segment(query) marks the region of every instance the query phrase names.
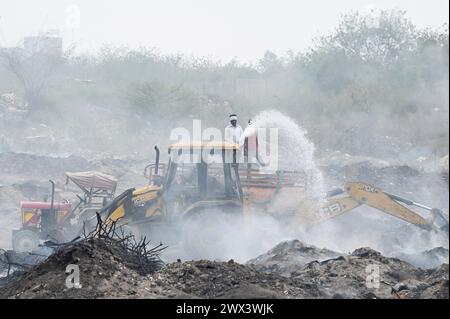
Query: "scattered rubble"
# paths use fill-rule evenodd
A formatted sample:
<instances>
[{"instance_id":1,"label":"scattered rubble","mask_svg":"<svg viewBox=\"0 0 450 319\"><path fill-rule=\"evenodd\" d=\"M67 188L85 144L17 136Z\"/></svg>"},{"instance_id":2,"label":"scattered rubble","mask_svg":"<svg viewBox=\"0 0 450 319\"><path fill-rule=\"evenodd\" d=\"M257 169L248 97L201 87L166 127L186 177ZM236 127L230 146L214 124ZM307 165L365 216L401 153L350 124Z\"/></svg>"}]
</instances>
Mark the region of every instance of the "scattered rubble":
<instances>
[{"instance_id":1,"label":"scattered rubble","mask_svg":"<svg viewBox=\"0 0 450 319\"><path fill-rule=\"evenodd\" d=\"M417 267L424 269L430 269L438 267L443 264L449 264L449 249L442 247L435 247L435 248L428 250L416 253L396 253L396 257L400 259L410 263Z\"/></svg>"},{"instance_id":2,"label":"scattered rubble","mask_svg":"<svg viewBox=\"0 0 450 319\"><path fill-rule=\"evenodd\" d=\"M162 264L159 259L148 259L144 260L142 255L138 256L135 252L125 248L121 240L109 240L92 238L62 248L42 262L26 271L15 280L6 284L0 291L0 298L99 298L124 297L128 295L132 295L131 290L138 284L138 280L149 273L156 271ZM67 270L67 265L78 265L80 270L81 288L77 289L71 289L66 286Z\"/></svg>"},{"instance_id":3,"label":"scattered rubble","mask_svg":"<svg viewBox=\"0 0 450 319\"><path fill-rule=\"evenodd\" d=\"M383 249L384 255L399 257L387 257L369 248L361 248L346 254L305 244L297 240L282 242L267 252L244 263L202 260L178 262L156 267L153 271L143 273L136 263L123 255L120 247L108 245L100 240L88 240L61 248L49 257L0 253L0 277L6 275L5 258L14 264L12 276L0 278L0 298L403 298L448 298L448 248L438 247L418 253L389 254ZM0 226L0 243L10 243L10 239L1 237L11 231L4 226L12 227L21 220L17 210L19 200L41 200L49 191L48 178L57 179L57 193L65 196L70 190L63 187L64 172L96 169L119 177L121 187L144 185L145 181L142 176L143 163L124 159L104 159L91 161L75 156L56 158L26 154L0 153L0 198L3 217L9 223ZM427 174L406 166L391 167L375 166L368 163L352 163L345 167L328 167L326 171L328 175L340 180L362 180L376 184L388 190L400 187L406 193L420 187L427 187L427 183L435 185L437 175ZM70 263L80 266L81 289L70 289L66 287L66 268ZM377 268L380 276L379 289L367 287L367 279ZM403 243L400 234L411 234L407 230L397 234L398 243ZM448 192L448 183L437 185ZM391 246L399 244L391 241Z\"/></svg>"},{"instance_id":4,"label":"scattered rubble","mask_svg":"<svg viewBox=\"0 0 450 319\"><path fill-rule=\"evenodd\" d=\"M448 206L448 196L442 195L448 192L448 169L446 173L443 169L437 167L436 170L428 171L424 171L408 165L391 165L379 163L373 160L363 160L348 163L342 162L336 162L321 166L321 170L324 172L329 184L332 185L341 186L349 181L361 181L378 186L384 190L399 195L407 197L414 196L415 200L429 202L429 201L435 205L439 204L443 207ZM432 193L428 190L433 189Z\"/></svg>"},{"instance_id":5,"label":"scattered rubble","mask_svg":"<svg viewBox=\"0 0 450 319\"><path fill-rule=\"evenodd\" d=\"M230 260L225 262L203 260L183 262L179 261L154 268L149 272L142 272L139 265L124 256L120 246L106 244L100 239L92 239L62 248L43 262L20 275L0 289L0 298L309 298L435 298L448 298L448 263L434 269L422 270L396 258L388 258L369 248L359 248L351 254L325 259L334 252L309 246L297 241L281 243L267 253L243 265ZM81 288L67 288L65 284L67 279L66 268L70 264L79 265ZM295 263L287 257L292 256L300 263L307 262L304 266L295 267ZM279 260L280 267L273 267L274 260ZM321 260L306 262L314 257Z\"/></svg>"},{"instance_id":6,"label":"scattered rubble","mask_svg":"<svg viewBox=\"0 0 450 319\"><path fill-rule=\"evenodd\" d=\"M9 176L17 181L18 180L32 177L36 180L47 180L50 178L60 178L64 175L66 171L87 171L96 168L88 161L81 157L73 155L66 157L52 157L21 153L0 153L0 173L3 179Z\"/></svg>"},{"instance_id":7,"label":"scattered rubble","mask_svg":"<svg viewBox=\"0 0 450 319\"><path fill-rule=\"evenodd\" d=\"M25 253L20 253L10 250L6 250L0 249L0 287L15 280L27 270L44 261L48 256L52 252L48 252L42 251L43 252Z\"/></svg>"},{"instance_id":8,"label":"scattered rubble","mask_svg":"<svg viewBox=\"0 0 450 319\"><path fill-rule=\"evenodd\" d=\"M332 255L340 254L328 250L306 245L296 240L281 243L266 253L246 263L264 272L286 275L304 282L315 283L319 290L321 298L448 298L448 249L437 249L426 252L426 256L447 256L447 263L440 263L436 268L425 270L417 268L406 262L396 258L388 258L369 248L359 248L349 255L343 254L337 257ZM379 273L379 288L372 288L368 287L367 282L368 275L375 275Z\"/></svg>"},{"instance_id":9,"label":"scattered rubble","mask_svg":"<svg viewBox=\"0 0 450 319\"><path fill-rule=\"evenodd\" d=\"M205 260L198 261L176 262L166 266L152 276L149 281L150 287L154 286L154 291L159 291L163 292L168 290L173 292L173 297L210 298L319 298L318 287L289 278L285 278L276 274L266 274L258 271L254 268L239 264L231 260L227 262L217 262Z\"/></svg>"},{"instance_id":10,"label":"scattered rubble","mask_svg":"<svg viewBox=\"0 0 450 319\"><path fill-rule=\"evenodd\" d=\"M16 279L0 289L0 298L113 298L117 297L140 298L232 298L310 298L319 297L317 288L295 280L276 275L265 274L232 261L226 262L201 261L181 262L170 264L153 273L142 272L138 264L129 260L119 246L106 244L101 240L89 240L62 249L40 264L32 268ZM68 289L65 285L67 275L65 271L68 264L80 265L80 289Z\"/></svg>"},{"instance_id":11,"label":"scattered rubble","mask_svg":"<svg viewBox=\"0 0 450 319\"><path fill-rule=\"evenodd\" d=\"M342 256L321 262L312 262L306 265L301 271L292 274L293 278L314 283L319 287L322 298L401 298L448 298L448 263L436 269L424 271L396 258L388 258L369 248L361 248L356 250L350 256Z\"/></svg>"}]
</instances>

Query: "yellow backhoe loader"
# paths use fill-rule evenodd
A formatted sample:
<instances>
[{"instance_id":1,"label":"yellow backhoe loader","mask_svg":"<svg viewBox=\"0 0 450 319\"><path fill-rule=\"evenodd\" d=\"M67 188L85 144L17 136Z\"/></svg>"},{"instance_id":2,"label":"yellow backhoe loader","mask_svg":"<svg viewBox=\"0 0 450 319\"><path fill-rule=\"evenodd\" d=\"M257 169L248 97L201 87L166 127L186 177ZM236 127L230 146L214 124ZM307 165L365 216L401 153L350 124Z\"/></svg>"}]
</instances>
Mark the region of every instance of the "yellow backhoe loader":
<instances>
[{"instance_id":1,"label":"yellow backhoe loader","mask_svg":"<svg viewBox=\"0 0 450 319\"><path fill-rule=\"evenodd\" d=\"M159 228L197 216L219 211L228 214L236 214L250 218L255 214L270 214L293 227L308 227L343 214L362 205L367 205L409 223L428 230L441 231L448 231L448 222L441 211L383 191L376 187L362 182L348 182L344 189L331 192L324 202L319 205L304 195L308 187L307 178L304 172L288 171L265 172L248 164L239 164L240 149L239 145L222 142L218 143L204 142L205 143L174 144L169 147L169 162L161 165L159 149L155 146L156 154L156 162L147 166L144 173L149 181L149 185L135 189L129 189L117 197L107 206L101 210L100 215L106 223L116 222L130 227L131 231L138 233L145 227ZM426 218L410 208L417 207L429 214Z\"/></svg>"}]
</instances>

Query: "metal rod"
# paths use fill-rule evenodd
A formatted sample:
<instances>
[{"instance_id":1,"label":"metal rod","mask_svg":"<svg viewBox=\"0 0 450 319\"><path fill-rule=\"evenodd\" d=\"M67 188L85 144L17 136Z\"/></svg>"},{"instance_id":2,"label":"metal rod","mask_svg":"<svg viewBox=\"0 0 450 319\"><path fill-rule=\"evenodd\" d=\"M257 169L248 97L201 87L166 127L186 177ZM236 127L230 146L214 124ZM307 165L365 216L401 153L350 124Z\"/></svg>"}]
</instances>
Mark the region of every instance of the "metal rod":
<instances>
[{"instance_id":1,"label":"metal rod","mask_svg":"<svg viewBox=\"0 0 450 319\"><path fill-rule=\"evenodd\" d=\"M51 180L49 180L52 186L51 197L51 201L50 214L52 222L52 223L56 223L56 219L57 220L54 208L54 201L55 183Z\"/></svg>"},{"instance_id":2,"label":"metal rod","mask_svg":"<svg viewBox=\"0 0 450 319\"><path fill-rule=\"evenodd\" d=\"M156 152L155 170L155 175L159 174L158 173L159 167L160 151L157 145L155 145L154 148Z\"/></svg>"},{"instance_id":3,"label":"metal rod","mask_svg":"<svg viewBox=\"0 0 450 319\"><path fill-rule=\"evenodd\" d=\"M338 188L327 192L326 195L327 197L331 197L342 194L343 192L344 194L344 190L339 188Z\"/></svg>"},{"instance_id":4,"label":"metal rod","mask_svg":"<svg viewBox=\"0 0 450 319\"><path fill-rule=\"evenodd\" d=\"M54 205L54 197L55 185L54 181L50 180L48 181L50 182L52 186L51 195L51 206L50 208L52 213L53 213Z\"/></svg>"},{"instance_id":5,"label":"metal rod","mask_svg":"<svg viewBox=\"0 0 450 319\"><path fill-rule=\"evenodd\" d=\"M384 193L392 199L399 201L411 206L415 206L431 211L433 208L427 206L401 197L397 195L392 194L385 192Z\"/></svg>"}]
</instances>

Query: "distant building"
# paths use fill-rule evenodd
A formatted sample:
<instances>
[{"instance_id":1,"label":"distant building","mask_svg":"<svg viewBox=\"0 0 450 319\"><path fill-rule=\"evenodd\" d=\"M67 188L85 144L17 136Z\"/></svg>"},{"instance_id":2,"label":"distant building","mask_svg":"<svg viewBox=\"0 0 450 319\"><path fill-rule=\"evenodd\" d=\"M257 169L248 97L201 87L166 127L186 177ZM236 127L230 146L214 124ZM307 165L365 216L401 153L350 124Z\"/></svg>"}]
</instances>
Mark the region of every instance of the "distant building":
<instances>
[{"instance_id":1,"label":"distant building","mask_svg":"<svg viewBox=\"0 0 450 319\"><path fill-rule=\"evenodd\" d=\"M28 36L24 38L24 49L29 52L41 52L49 54L58 56L62 55L62 37L60 37L58 31L53 30L43 33L38 34L40 35L34 36Z\"/></svg>"},{"instance_id":2,"label":"distant building","mask_svg":"<svg viewBox=\"0 0 450 319\"><path fill-rule=\"evenodd\" d=\"M0 47L0 54L7 54L14 51L17 48L13 47Z\"/></svg>"}]
</instances>

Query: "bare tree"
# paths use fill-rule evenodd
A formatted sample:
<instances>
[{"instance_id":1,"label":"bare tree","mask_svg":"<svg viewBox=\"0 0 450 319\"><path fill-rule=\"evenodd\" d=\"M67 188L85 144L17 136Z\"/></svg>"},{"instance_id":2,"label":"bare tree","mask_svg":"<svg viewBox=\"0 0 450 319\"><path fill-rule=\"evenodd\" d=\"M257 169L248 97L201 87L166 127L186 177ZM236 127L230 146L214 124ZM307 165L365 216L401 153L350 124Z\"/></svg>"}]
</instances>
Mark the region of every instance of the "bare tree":
<instances>
[{"instance_id":1,"label":"bare tree","mask_svg":"<svg viewBox=\"0 0 450 319\"><path fill-rule=\"evenodd\" d=\"M0 50L0 61L5 67L9 71L16 76L23 88L24 92L24 96L30 109L38 107L42 101L42 97L43 93L48 87L54 78L58 70L64 63L70 55L71 49L64 53L60 50L49 48L48 43L49 37L41 36L43 37L33 37L33 41L28 41L28 43L22 47L7 48Z\"/></svg>"}]
</instances>

